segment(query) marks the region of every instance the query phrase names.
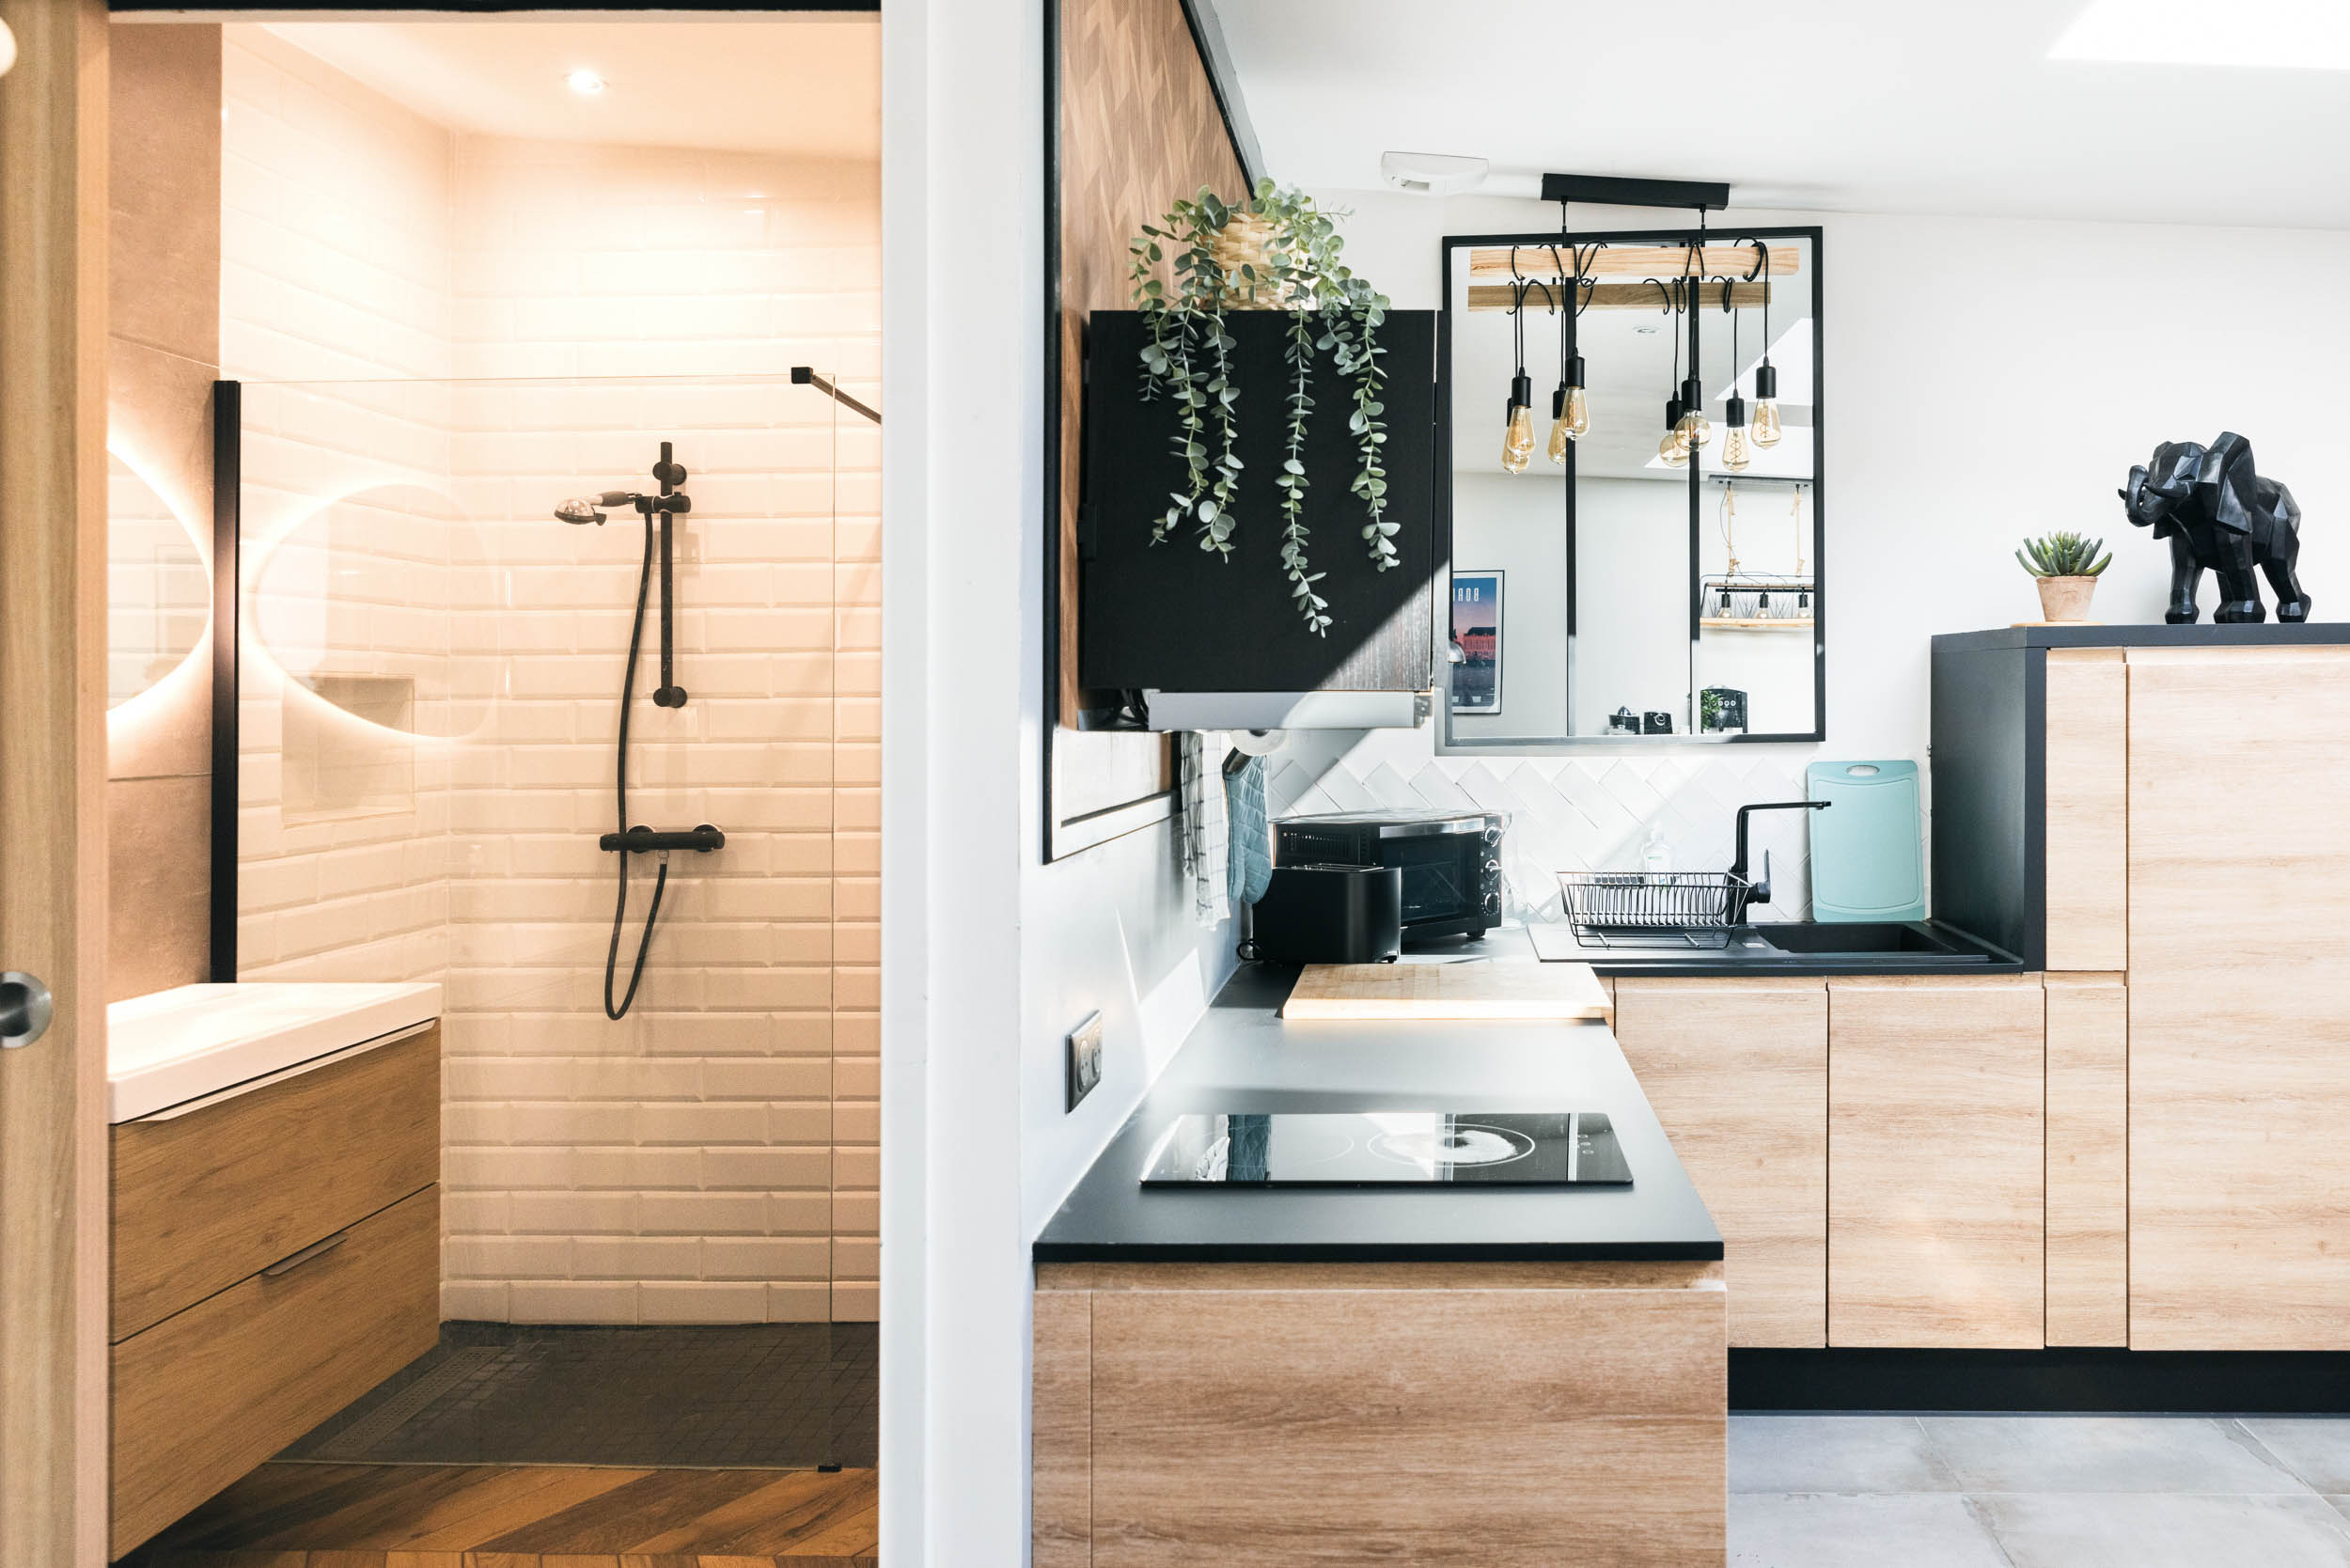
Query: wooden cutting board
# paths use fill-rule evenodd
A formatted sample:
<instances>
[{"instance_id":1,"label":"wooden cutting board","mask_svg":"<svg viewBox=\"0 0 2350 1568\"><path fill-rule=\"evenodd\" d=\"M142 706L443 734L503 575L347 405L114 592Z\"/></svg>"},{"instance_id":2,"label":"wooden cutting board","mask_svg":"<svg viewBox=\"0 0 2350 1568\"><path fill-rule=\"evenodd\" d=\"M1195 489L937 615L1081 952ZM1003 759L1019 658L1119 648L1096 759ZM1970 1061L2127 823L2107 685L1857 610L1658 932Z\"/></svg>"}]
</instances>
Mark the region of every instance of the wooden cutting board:
<instances>
[{"instance_id":1,"label":"wooden cutting board","mask_svg":"<svg viewBox=\"0 0 2350 1568\"><path fill-rule=\"evenodd\" d=\"M1613 1020L1609 996L1589 964L1476 960L1449 964L1306 965L1280 1013L1286 1019L1557 1021Z\"/></svg>"}]
</instances>

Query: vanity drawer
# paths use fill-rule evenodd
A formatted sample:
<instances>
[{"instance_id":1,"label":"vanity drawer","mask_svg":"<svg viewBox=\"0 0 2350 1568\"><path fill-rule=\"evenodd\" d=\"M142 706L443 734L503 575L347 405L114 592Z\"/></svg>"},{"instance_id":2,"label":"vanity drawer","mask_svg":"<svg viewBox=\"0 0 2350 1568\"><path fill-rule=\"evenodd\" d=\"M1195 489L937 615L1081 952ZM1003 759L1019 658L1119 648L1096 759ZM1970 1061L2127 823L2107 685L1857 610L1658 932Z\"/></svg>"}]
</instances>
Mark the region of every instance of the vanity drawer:
<instances>
[{"instance_id":1,"label":"vanity drawer","mask_svg":"<svg viewBox=\"0 0 2350 1568\"><path fill-rule=\"evenodd\" d=\"M440 1035L437 1024L416 1035L195 1108L118 1124L112 1130L112 1338L118 1342L438 1181L440 1139Z\"/></svg>"},{"instance_id":2,"label":"vanity drawer","mask_svg":"<svg viewBox=\"0 0 2350 1568\"><path fill-rule=\"evenodd\" d=\"M266 1270L112 1348L112 1554L118 1556L140 1544L434 1345L438 1333L439 1188L434 1184L349 1228L335 1244L277 1272Z\"/></svg>"}]
</instances>

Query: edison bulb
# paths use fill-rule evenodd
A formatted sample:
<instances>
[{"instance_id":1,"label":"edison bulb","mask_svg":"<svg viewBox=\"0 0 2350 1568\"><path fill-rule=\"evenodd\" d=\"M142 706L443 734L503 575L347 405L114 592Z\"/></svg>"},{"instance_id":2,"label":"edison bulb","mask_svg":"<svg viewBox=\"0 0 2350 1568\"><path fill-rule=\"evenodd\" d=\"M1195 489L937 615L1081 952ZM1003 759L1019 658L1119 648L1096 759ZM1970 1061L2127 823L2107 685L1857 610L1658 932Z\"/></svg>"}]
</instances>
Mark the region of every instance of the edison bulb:
<instances>
[{"instance_id":1,"label":"edison bulb","mask_svg":"<svg viewBox=\"0 0 2350 1568\"><path fill-rule=\"evenodd\" d=\"M1701 412L1693 410L1684 415L1676 429L1691 448L1702 448L1711 439L1711 420Z\"/></svg>"},{"instance_id":2,"label":"edison bulb","mask_svg":"<svg viewBox=\"0 0 2350 1568\"><path fill-rule=\"evenodd\" d=\"M1681 440L1678 429L1668 431L1658 444L1658 456L1669 466L1676 467L1685 466L1690 460L1690 448Z\"/></svg>"},{"instance_id":3,"label":"edison bulb","mask_svg":"<svg viewBox=\"0 0 2350 1568\"><path fill-rule=\"evenodd\" d=\"M1551 463L1561 466L1565 463L1570 442L1574 439L1574 432L1570 430L1567 417L1563 414L1554 419L1547 441L1546 453Z\"/></svg>"},{"instance_id":4,"label":"edison bulb","mask_svg":"<svg viewBox=\"0 0 2350 1568\"><path fill-rule=\"evenodd\" d=\"M1774 447L1781 439L1782 430L1779 413L1775 400L1762 400L1756 403L1750 439L1755 447L1764 448Z\"/></svg>"},{"instance_id":5,"label":"edison bulb","mask_svg":"<svg viewBox=\"0 0 2350 1568\"><path fill-rule=\"evenodd\" d=\"M1526 472L1534 449L1534 435L1530 408L1521 403L1512 403L1510 408L1502 454L1502 466L1508 473L1516 474Z\"/></svg>"},{"instance_id":6,"label":"edison bulb","mask_svg":"<svg viewBox=\"0 0 2350 1568\"><path fill-rule=\"evenodd\" d=\"M1752 460L1747 432L1744 427L1733 426L1728 430L1719 461L1723 468L1733 473L1742 472L1748 467Z\"/></svg>"}]
</instances>

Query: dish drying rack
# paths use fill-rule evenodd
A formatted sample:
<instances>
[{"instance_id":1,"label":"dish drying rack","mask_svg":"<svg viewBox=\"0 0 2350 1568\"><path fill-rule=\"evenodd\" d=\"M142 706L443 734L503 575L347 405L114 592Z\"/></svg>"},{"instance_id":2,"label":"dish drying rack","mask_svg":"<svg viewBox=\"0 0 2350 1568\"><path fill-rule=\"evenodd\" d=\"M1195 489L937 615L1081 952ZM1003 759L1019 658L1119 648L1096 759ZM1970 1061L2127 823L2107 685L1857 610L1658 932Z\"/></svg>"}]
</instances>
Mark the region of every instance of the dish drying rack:
<instances>
[{"instance_id":1,"label":"dish drying rack","mask_svg":"<svg viewBox=\"0 0 2350 1568\"><path fill-rule=\"evenodd\" d=\"M1751 880L1730 872L1654 872L1559 871L1557 875L1569 919L1584 945L1606 947L1687 947L1693 949L1722 949L1729 944L1731 908L1738 902L1734 895L1753 888Z\"/></svg>"}]
</instances>

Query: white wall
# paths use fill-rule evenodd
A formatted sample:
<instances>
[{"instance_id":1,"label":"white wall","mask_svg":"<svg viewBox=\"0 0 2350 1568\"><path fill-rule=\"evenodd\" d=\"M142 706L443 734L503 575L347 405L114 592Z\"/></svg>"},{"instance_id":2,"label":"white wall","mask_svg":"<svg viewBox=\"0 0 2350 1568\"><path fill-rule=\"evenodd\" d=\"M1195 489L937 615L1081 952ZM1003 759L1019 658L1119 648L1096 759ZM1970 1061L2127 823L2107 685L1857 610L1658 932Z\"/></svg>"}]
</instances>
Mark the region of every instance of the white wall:
<instances>
[{"instance_id":1,"label":"white wall","mask_svg":"<svg viewBox=\"0 0 2350 1568\"><path fill-rule=\"evenodd\" d=\"M2350 509L2331 346L2350 339L2350 234L1829 213L1732 212L1714 221L1725 232L1747 222L1823 226L1827 739L1825 745L1588 753L1552 759L1433 757L1427 732L1304 746L1275 772L1271 804L1320 809L1350 800L1480 798L1512 804L1543 849L1518 856L1520 893L1534 906L1548 897L1548 873L1580 858L1624 863L1651 818L1666 819L1694 869L1726 864L1728 827L1705 828L1725 806L1794 787L1809 758L1927 760L1929 636L2039 619L2036 593L2011 554L2023 536L2064 528L2104 536L2114 554L2093 613L2110 622L2160 621L2168 586L2168 552L2126 524L2113 491L2160 440L2211 440L2227 428L2250 439L2263 472L2285 480L2305 510L2302 572L2320 619L2350 618L2350 533L2331 523ZM1550 229L1560 214L1551 203L1471 196L1433 201L1383 191L1324 190L1317 196L1355 213L1343 227L1350 260L1404 308L1438 306L1442 235ZM1658 214L1574 208L1577 228L1653 227ZM1773 823L1782 873L1802 842ZM2289 289L2230 287L2232 281L2280 278Z\"/></svg>"},{"instance_id":2,"label":"white wall","mask_svg":"<svg viewBox=\"0 0 2350 1568\"><path fill-rule=\"evenodd\" d=\"M1165 827L1132 836L1050 866L1042 863L1042 242L1040 8L1035 0L909 0L885 8L885 334L889 442L885 455L884 823L883 1554L895 1564L1018 1563L1026 1554L1029 1245L1037 1229L1120 1122L1230 965L1229 933L1197 932ZM1074 1117L1062 1113L1062 1033L1092 1009L1105 1013L1104 1079Z\"/></svg>"}]
</instances>

